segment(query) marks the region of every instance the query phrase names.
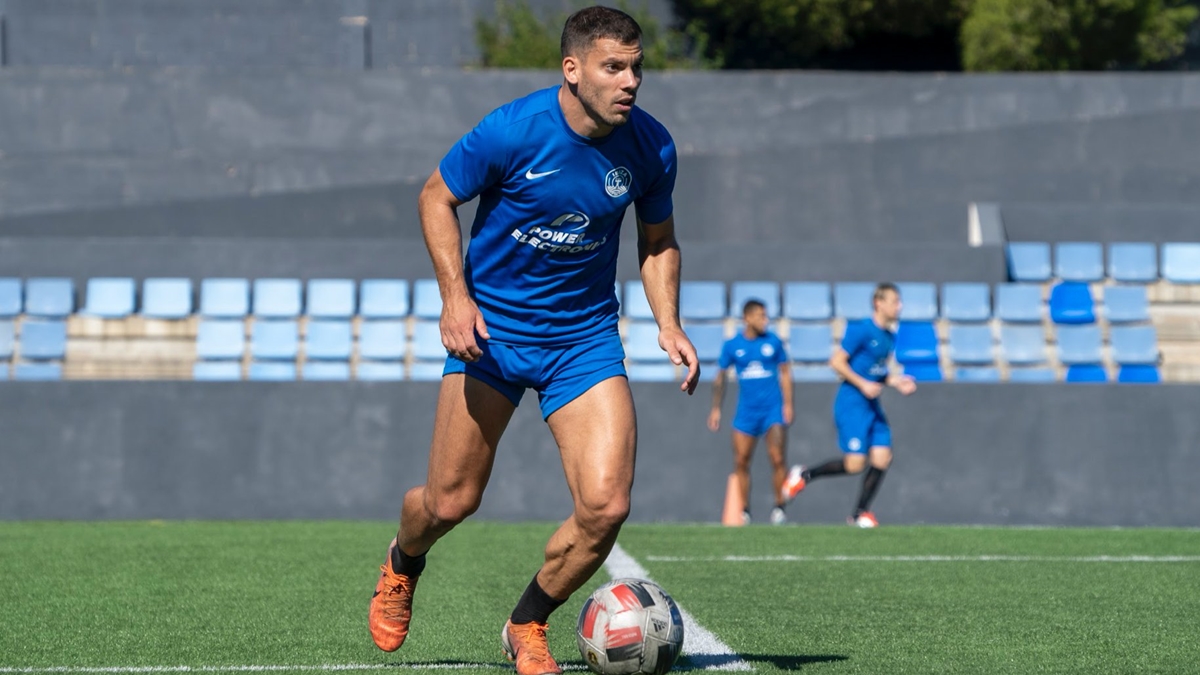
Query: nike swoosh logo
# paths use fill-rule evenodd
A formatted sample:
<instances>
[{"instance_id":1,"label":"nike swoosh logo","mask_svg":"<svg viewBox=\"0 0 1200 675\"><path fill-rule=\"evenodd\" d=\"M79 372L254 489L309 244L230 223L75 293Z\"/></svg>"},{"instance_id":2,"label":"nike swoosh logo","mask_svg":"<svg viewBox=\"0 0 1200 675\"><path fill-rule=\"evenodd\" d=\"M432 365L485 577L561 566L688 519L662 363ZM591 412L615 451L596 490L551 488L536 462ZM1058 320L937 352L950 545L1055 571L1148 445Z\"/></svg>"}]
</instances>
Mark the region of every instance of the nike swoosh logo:
<instances>
[{"instance_id":1,"label":"nike swoosh logo","mask_svg":"<svg viewBox=\"0 0 1200 675\"><path fill-rule=\"evenodd\" d=\"M532 172L532 169L529 169L525 175L528 180L532 180L553 174L559 172L561 169L554 170L545 172L537 173Z\"/></svg>"}]
</instances>

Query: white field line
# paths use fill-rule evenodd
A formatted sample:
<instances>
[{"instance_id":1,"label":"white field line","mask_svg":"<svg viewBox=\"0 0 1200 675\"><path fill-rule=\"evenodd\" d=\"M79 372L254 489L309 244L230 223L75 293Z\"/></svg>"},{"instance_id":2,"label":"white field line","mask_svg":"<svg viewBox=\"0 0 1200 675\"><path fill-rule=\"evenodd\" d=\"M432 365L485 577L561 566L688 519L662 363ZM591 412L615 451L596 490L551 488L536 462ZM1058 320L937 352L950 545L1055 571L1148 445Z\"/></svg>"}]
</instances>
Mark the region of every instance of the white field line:
<instances>
[{"instance_id":1,"label":"white field line","mask_svg":"<svg viewBox=\"0 0 1200 675\"><path fill-rule=\"evenodd\" d=\"M742 562L1055 562L1080 563L1200 563L1200 556L1148 556L1140 555L1118 556L1028 556L1006 555L978 555L972 556L950 555L869 556L857 555L806 556L788 555L770 556L736 556L702 557L647 556L646 560L654 562L683 563Z\"/></svg>"},{"instance_id":2,"label":"white field line","mask_svg":"<svg viewBox=\"0 0 1200 675\"><path fill-rule=\"evenodd\" d=\"M679 609L685 626L683 652L694 667L706 670L733 671L752 671L752 667L718 637L698 623L681 605ZM647 571L617 544L613 548L605 563L606 569L612 578L636 578L652 581Z\"/></svg>"}]
</instances>

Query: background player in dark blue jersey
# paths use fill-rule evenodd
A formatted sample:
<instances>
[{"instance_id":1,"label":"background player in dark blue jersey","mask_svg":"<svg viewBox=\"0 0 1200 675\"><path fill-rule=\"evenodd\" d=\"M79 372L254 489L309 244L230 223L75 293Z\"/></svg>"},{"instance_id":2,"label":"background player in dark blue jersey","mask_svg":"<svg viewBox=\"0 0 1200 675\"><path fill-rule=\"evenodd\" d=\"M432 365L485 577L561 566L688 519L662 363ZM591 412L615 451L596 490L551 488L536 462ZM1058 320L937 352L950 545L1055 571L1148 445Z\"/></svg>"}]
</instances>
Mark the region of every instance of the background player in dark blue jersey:
<instances>
[{"instance_id":1,"label":"background player in dark blue jersey","mask_svg":"<svg viewBox=\"0 0 1200 675\"><path fill-rule=\"evenodd\" d=\"M772 469L773 494L776 502L769 518L774 525L786 522L782 489L786 473L786 428L791 424L794 415L792 382L788 357L782 341L769 330L769 320L764 303L758 300L748 300L743 307L744 330L723 345L713 385L712 407L708 419L708 428L714 432L719 431L725 386L725 374L730 365L735 368L739 384L737 411L731 426L734 457L734 470L746 509L743 514L743 522L749 523L750 463L758 437L765 436Z\"/></svg>"},{"instance_id":2,"label":"background player in dark blue jersey","mask_svg":"<svg viewBox=\"0 0 1200 675\"><path fill-rule=\"evenodd\" d=\"M849 519L850 524L866 528L878 527L878 522L869 507L892 460L891 430L879 400L885 384L894 387L903 395L913 394L918 387L910 376L889 374L889 360L894 347L894 334L890 328L899 320L902 304L897 286L885 282L876 287L873 297L873 317L848 324L840 349L835 349L830 364L843 379L835 399L834 417L843 456L810 469L802 465L791 467L783 488L783 498L792 499L812 480L828 476L860 473L867 468L856 509Z\"/></svg>"},{"instance_id":3,"label":"background player in dark blue jersey","mask_svg":"<svg viewBox=\"0 0 1200 675\"><path fill-rule=\"evenodd\" d=\"M634 104L641 82L641 27L622 11L592 6L570 16L562 36L563 83L512 102L492 112L452 148L425 185L419 200L421 223L442 295L441 335L449 355L440 388L426 483L405 494L398 533L381 571L368 615L372 636L381 650L398 650L408 634L414 589L432 544L479 507L501 436L526 389L536 390L542 413L558 444L575 510L547 542L544 561L503 627L502 643L520 675L562 672L547 649L547 617L590 578L605 560L629 511L636 445L635 411L623 364L614 287L620 224L629 205L636 210L641 275L659 330L659 344L674 363L688 368L681 389L691 395L700 376L694 348L681 328L678 316L680 254L674 233L672 194L676 168L676 148L664 127ZM464 262L457 206L476 197L480 200Z\"/></svg>"}]
</instances>

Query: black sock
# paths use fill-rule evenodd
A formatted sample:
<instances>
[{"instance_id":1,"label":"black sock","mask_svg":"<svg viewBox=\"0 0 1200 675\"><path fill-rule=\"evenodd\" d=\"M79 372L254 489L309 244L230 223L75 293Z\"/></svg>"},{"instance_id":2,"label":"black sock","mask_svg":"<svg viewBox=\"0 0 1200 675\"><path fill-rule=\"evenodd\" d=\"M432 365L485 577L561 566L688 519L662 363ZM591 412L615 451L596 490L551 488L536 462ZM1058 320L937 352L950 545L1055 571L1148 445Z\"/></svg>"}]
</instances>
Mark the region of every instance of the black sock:
<instances>
[{"instance_id":1,"label":"black sock","mask_svg":"<svg viewBox=\"0 0 1200 675\"><path fill-rule=\"evenodd\" d=\"M391 566L394 573L416 578L422 573L426 563L426 554L421 554L417 556L409 556L402 551L398 544L392 551L391 558Z\"/></svg>"},{"instance_id":2,"label":"black sock","mask_svg":"<svg viewBox=\"0 0 1200 675\"><path fill-rule=\"evenodd\" d=\"M804 477L806 481L821 477L827 476L842 475L846 473L845 464L843 459L835 459L810 469L804 472Z\"/></svg>"},{"instance_id":3,"label":"black sock","mask_svg":"<svg viewBox=\"0 0 1200 675\"><path fill-rule=\"evenodd\" d=\"M859 500L855 514L855 518L862 513L869 510L870 503L873 499L886 472L887 471L871 466L866 473L863 482Z\"/></svg>"},{"instance_id":4,"label":"black sock","mask_svg":"<svg viewBox=\"0 0 1200 675\"><path fill-rule=\"evenodd\" d=\"M551 613L563 604L566 600L558 600L548 595L537 582L536 574L519 600L511 615L510 620L512 624L516 625L534 622L546 623Z\"/></svg>"}]
</instances>

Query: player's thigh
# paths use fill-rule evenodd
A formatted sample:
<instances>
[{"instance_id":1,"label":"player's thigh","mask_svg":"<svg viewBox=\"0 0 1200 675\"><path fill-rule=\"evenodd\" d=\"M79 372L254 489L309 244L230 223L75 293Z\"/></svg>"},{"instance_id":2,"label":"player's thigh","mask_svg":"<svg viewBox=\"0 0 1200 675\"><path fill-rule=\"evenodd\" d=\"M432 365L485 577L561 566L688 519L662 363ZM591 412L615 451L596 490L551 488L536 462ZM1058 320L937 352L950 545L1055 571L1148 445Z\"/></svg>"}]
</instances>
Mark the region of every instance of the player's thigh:
<instances>
[{"instance_id":1,"label":"player's thigh","mask_svg":"<svg viewBox=\"0 0 1200 675\"><path fill-rule=\"evenodd\" d=\"M636 447L636 419L631 391L625 377L617 376L602 380L551 414L546 420L559 447L566 479L577 506L594 511L609 509L618 511L627 510L629 493L633 482Z\"/></svg>"},{"instance_id":2,"label":"player's thigh","mask_svg":"<svg viewBox=\"0 0 1200 675\"><path fill-rule=\"evenodd\" d=\"M735 428L731 433L735 464L747 464L751 461L757 440L756 437Z\"/></svg>"},{"instance_id":3,"label":"player's thigh","mask_svg":"<svg viewBox=\"0 0 1200 675\"><path fill-rule=\"evenodd\" d=\"M497 446L515 408L509 398L480 380L458 373L444 375L440 386L429 460L429 472L426 488L434 497L464 493L477 498L481 495L491 473Z\"/></svg>"}]
</instances>

